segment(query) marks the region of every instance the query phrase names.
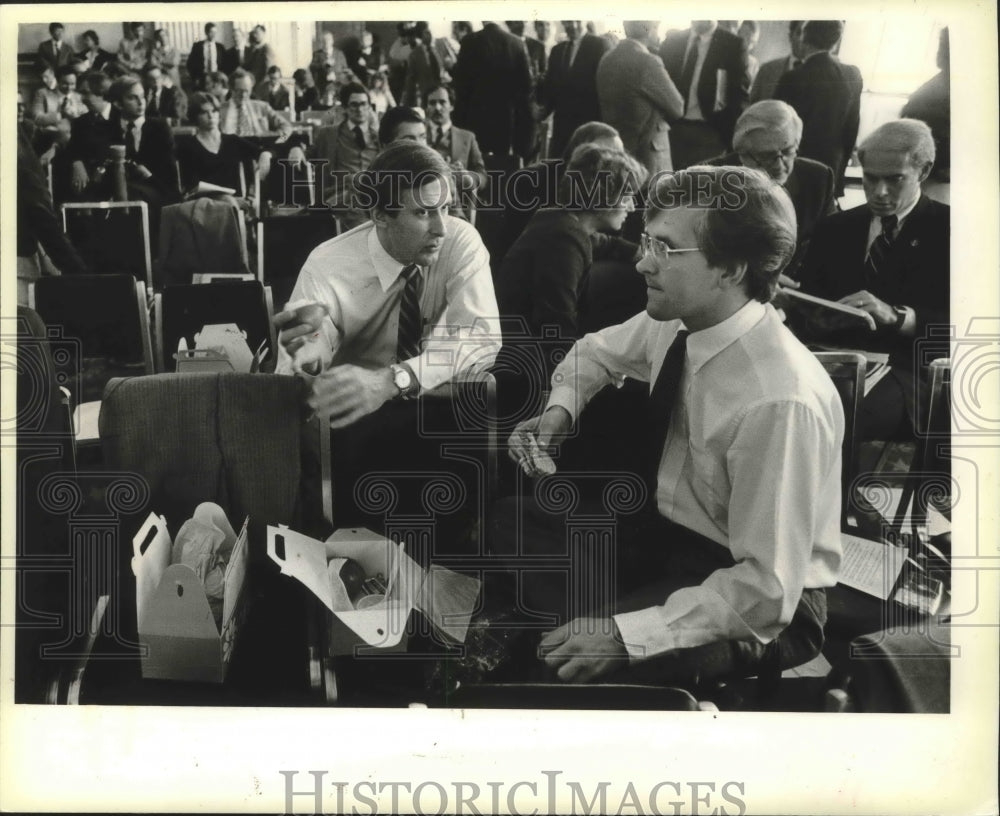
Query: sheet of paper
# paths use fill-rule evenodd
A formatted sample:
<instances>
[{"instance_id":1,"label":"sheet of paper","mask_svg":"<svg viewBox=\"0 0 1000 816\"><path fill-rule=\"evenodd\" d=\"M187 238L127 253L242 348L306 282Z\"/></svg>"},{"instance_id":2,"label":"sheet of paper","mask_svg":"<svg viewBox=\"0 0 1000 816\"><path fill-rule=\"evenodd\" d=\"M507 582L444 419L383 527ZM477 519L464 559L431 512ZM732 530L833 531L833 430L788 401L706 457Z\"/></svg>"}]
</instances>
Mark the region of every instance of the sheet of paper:
<instances>
[{"instance_id":1,"label":"sheet of paper","mask_svg":"<svg viewBox=\"0 0 1000 816\"><path fill-rule=\"evenodd\" d=\"M879 542L868 540L847 534L841 535L844 554L839 583L874 596L887 601L906 559L906 550Z\"/></svg>"}]
</instances>

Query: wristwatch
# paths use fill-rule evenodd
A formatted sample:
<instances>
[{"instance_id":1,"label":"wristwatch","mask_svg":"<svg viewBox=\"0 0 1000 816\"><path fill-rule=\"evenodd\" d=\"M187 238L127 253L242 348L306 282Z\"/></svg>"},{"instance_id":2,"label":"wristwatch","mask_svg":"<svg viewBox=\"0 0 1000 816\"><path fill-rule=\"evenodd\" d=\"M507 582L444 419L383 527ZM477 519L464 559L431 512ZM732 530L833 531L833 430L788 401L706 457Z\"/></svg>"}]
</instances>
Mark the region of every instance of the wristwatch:
<instances>
[{"instance_id":1,"label":"wristwatch","mask_svg":"<svg viewBox=\"0 0 1000 816\"><path fill-rule=\"evenodd\" d=\"M410 399L415 396L419 388L418 384L409 369L403 365L392 364L390 367L394 383L399 390L399 397L403 399Z\"/></svg>"}]
</instances>

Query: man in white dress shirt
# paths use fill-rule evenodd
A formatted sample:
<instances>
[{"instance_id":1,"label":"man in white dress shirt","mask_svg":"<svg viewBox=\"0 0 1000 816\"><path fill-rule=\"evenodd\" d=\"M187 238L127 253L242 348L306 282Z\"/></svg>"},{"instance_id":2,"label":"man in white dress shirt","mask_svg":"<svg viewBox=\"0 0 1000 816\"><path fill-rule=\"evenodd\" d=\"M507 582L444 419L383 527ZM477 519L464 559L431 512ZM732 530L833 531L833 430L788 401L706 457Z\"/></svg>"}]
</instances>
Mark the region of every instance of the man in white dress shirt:
<instances>
[{"instance_id":1,"label":"man in white dress shirt","mask_svg":"<svg viewBox=\"0 0 1000 816\"><path fill-rule=\"evenodd\" d=\"M634 530L618 532L616 596L611 604L587 611L562 605L565 623L542 638L540 655L561 681L582 682L655 665L657 679L681 682L725 676L758 674L761 668L799 664L815 656L821 646L826 587L835 585L840 562L841 447L845 428L841 402L831 380L810 352L789 333L770 304L779 274L794 250L796 217L782 188L758 171L729 167L692 169L661 179L651 191L639 269L647 284L647 310L623 324L583 337L556 370L546 411L518 427L510 439L510 456L531 474L541 473L537 451L568 434L584 405L606 384L621 385L625 377L651 382L649 457L642 472L652 499L649 515ZM521 526L524 551L536 555L566 552L566 535L540 503L525 511ZM532 609L555 610L529 599Z\"/></svg>"}]
</instances>

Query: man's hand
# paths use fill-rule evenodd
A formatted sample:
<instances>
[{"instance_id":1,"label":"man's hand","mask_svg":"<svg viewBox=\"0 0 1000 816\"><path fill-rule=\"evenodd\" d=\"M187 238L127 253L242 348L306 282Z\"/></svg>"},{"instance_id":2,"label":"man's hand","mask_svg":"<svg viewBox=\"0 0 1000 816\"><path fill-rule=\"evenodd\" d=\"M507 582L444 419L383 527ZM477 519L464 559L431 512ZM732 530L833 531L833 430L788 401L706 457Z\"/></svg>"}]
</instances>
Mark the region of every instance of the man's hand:
<instances>
[{"instance_id":1,"label":"man's hand","mask_svg":"<svg viewBox=\"0 0 1000 816\"><path fill-rule=\"evenodd\" d=\"M540 458L539 453L544 453L548 446L561 440L572 429L572 418L566 410L559 406L552 406L542 414L521 423L515 428L508 441L508 456L522 468L528 476L537 476L545 474L545 459L551 462L546 453Z\"/></svg>"},{"instance_id":2,"label":"man's hand","mask_svg":"<svg viewBox=\"0 0 1000 816\"><path fill-rule=\"evenodd\" d=\"M839 303L863 310L871 314L878 326L894 326L897 321L897 314L892 306L877 298L865 289L839 299Z\"/></svg>"},{"instance_id":3,"label":"man's hand","mask_svg":"<svg viewBox=\"0 0 1000 816\"><path fill-rule=\"evenodd\" d=\"M263 151L258 158L258 172L261 179L262 180L266 179L271 169L272 155L270 151Z\"/></svg>"},{"instance_id":4,"label":"man's hand","mask_svg":"<svg viewBox=\"0 0 1000 816\"><path fill-rule=\"evenodd\" d=\"M81 193L87 186L90 180L86 169L84 165L81 161L77 160L72 163L72 171L71 184L72 188L75 193Z\"/></svg>"},{"instance_id":5,"label":"man's hand","mask_svg":"<svg viewBox=\"0 0 1000 816\"><path fill-rule=\"evenodd\" d=\"M289 355L293 356L298 349L311 339L317 338L321 328L322 322L329 314L328 310L323 304L299 301L298 305L288 304L293 308L287 308L274 316L273 321L274 325L279 331L279 341Z\"/></svg>"},{"instance_id":6,"label":"man's hand","mask_svg":"<svg viewBox=\"0 0 1000 816\"><path fill-rule=\"evenodd\" d=\"M306 156L304 150L299 146L295 146L290 149L288 155L288 159L295 167L304 167L306 162Z\"/></svg>"},{"instance_id":7,"label":"man's hand","mask_svg":"<svg viewBox=\"0 0 1000 816\"><path fill-rule=\"evenodd\" d=\"M329 418L331 427L336 428L344 427L379 409L383 404L399 393L390 368L371 370L352 365L342 365L327 370L313 382L313 391L307 402L319 418Z\"/></svg>"},{"instance_id":8,"label":"man's hand","mask_svg":"<svg viewBox=\"0 0 1000 816\"><path fill-rule=\"evenodd\" d=\"M554 670L559 679L565 682L581 683L592 681L624 667L628 659L628 654L616 625L612 618L578 618L546 634L539 643L544 654L543 659L547 667Z\"/></svg>"}]
</instances>

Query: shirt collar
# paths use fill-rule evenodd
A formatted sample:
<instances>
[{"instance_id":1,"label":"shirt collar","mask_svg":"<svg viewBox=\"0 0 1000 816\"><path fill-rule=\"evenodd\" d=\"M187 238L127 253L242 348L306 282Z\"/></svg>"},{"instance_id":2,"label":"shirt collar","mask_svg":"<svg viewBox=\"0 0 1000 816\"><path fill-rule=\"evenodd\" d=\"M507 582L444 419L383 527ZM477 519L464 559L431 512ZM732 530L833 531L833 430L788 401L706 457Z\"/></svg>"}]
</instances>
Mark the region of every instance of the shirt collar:
<instances>
[{"instance_id":1,"label":"shirt collar","mask_svg":"<svg viewBox=\"0 0 1000 816\"><path fill-rule=\"evenodd\" d=\"M399 277L405 265L393 258L383 247L378 237L377 230L373 222L368 237L368 249L375 271L383 292L387 292Z\"/></svg>"},{"instance_id":2,"label":"shirt collar","mask_svg":"<svg viewBox=\"0 0 1000 816\"><path fill-rule=\"evenodd\" d=\"M696 372L707 362L745 334L765 316L766 308L764 304L752 299L730 317L718 324L690 334L687 341L687 361L692 374Z\"/></svg>"},{"instance_id":3,"label":"shirt collar","mask_svg":"<svg viewBox=\"0 0 1000 816\"><path fill-rule=\"evenodd\" d=\"M135 130L140 131L145 121L145 116L141 116L135 120L134 119ZM128 132L128 122L123 119L122 122L122 126L123 132Z\"/></svg>"},{"instance_id":4,"label":"shirt collar","mask_svg":"<svg viewBox=\"0 0 1000 816\"><path fill-rule=\"evenodd\" d=\"M916 206L920 199L920 195L919 194L909 206L895 214L897 218L897 223L895 233L897 236L901 229L904 221ZM878 224L880 230L881 228L881 216L872 214L872 224Z\"/></svg>"}]
</instances>

